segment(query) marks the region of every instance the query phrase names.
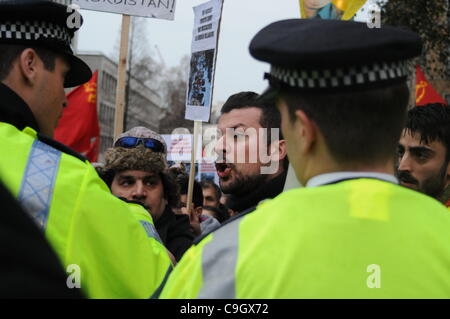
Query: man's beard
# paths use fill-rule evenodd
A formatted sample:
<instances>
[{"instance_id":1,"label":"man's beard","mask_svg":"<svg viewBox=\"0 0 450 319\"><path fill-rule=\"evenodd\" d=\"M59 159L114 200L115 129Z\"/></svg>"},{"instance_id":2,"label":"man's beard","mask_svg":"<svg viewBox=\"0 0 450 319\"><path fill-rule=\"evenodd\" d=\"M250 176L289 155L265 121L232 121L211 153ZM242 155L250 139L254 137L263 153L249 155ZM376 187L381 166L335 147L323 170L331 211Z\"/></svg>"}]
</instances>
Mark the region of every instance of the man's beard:
<instances>
[{"instance_id":1,"label":"man's beard","mask_svg":"<svg viewBox=\"0 0 450 319\"><path fill-rule=\"evenodd\" d=\"M421 184L418 180L411 176L409 172L405 171L398 171L398 176L399 180L408 183L412 184L417 185L418 189L416 190L436 199L440 197L446 186L447 172L448 161L445 161L438 174L429 177L424 180Z\"/></svg>"},{"instance_id":2,"label":"man's beard","mask_svg":"<svg viewBox=\"0 0 450 319\"><path fill-rule=\"evenodd\" d=\"M224 184L220 179L220 186L223 193L227 194L244 196L254 191L266 182L269 175L265 174L258 174L250 176L248 175L244 176L242 173L235 171L234 180L230 183Z\"/></svg>"}]
</instances>

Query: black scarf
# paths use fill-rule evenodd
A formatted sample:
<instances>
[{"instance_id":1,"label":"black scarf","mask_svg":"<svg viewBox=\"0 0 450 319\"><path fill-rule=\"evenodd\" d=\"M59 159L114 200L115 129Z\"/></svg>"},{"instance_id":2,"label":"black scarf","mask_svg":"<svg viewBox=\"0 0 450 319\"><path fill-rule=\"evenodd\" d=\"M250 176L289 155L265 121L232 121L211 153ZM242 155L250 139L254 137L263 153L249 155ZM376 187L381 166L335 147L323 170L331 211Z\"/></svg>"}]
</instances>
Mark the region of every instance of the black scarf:
<instances>
[{"instance_id":1,"label":"black scarf","mask_svg":"<svg viewBox=\"0 0 450 319\"><path fill-rule=\"evenodd\" d=\"M39 133L39 127L37 123L33 114L28 106L23 99L7 86L0 82L0 122L5 122L15 126L17 129L22 130L26 127L30 127Z\"/></svg>"},{"instance_id":2,"label":"black scarf","mask_svg":"<svg viewBox=\"0 0 450 319\"><path fill-rule=\"evenodd\" d=\"M174 214L170 207L167 205L162 215L155 222L155 227L163 243L166 247L174 256L177 261L179 261L187 249L191 246L194 239L194 235L191 231L189 217L186 215L180 215Z\"/></svg>"},{"instance_id":3,"label":"black scarf","mask_svg":"<svg viewBox=\"0 0 450 319\"><path fill-rule=\"evenodd\" d=\"M269 180L254 190L254 191L243 196L230 195L227 201L227 206L231 209L236 212L242 212L249 209L254 207L262 200L274 198L282 192L286 181L287 171L285 171L277 176Z\"/></svg>"}]
</instances>

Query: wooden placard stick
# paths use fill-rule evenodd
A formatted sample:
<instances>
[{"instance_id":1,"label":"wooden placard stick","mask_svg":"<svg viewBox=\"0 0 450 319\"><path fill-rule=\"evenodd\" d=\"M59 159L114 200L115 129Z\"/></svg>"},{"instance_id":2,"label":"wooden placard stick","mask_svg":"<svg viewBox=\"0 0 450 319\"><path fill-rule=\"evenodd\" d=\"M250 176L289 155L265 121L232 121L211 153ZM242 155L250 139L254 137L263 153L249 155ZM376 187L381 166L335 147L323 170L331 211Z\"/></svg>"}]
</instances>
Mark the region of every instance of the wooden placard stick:
<instances>
[{"instance_id":1,"label":"wooden placard stick","mask_svg":"<svg viewBox=\"0 0 450 319\"><path fill-rule=\"evenodd\" d=\"M190 212L192 207L191 207L193 195L193 190L195 175L196 150L197 150L199 137L201 129L202 123L201 121L194 121L194 129L192 146L191 159L191 167L189 175L188 193L187 196L187 204L186 202L188 212Z\"/></svg>"},{"instance_id":2,"label":"wooden placard stick","mask_svg":"<svg viewBox=\"0 0 450 319\"><path fill-rule=\"evenodd\" d=\"M115 119L114 122L114 141L123 132L124 118L125 94L126 74L127 60L129 39L130 21L131 18L130 15L122 15L121 39L120 42L120 54L118 64L118 71L116 93Z\"/></svg>"}]
</instances>

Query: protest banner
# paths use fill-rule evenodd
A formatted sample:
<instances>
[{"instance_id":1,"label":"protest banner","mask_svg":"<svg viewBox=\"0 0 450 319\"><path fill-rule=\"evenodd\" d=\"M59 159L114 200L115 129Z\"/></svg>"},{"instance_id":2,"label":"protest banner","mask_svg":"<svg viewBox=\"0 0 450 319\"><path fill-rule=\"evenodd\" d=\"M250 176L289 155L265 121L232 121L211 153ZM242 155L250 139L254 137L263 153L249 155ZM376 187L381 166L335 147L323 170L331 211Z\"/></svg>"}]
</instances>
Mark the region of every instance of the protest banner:
<instances>
[{"instance_id":1,"label":"protest banner","mask_svg":"<svg viewBox=\"0 0 450 319\"><path fill-rule=\"evenodd\" d=\"M191 52L190 71L187 91L185 119L207 122L209 120L213 93L213 87L215 68L215 63L217 55L217 47L219 36L220 23L222 14L223 0L211 0L194 8L195 21L194 24L193 38L191 46Z\"/></svg>"},{"instance_id":2,"label":"protest banner","mask_svg":"<svg viewBox=\"0 0 450 319\"><path fill-rule=\"evenodd\" d=\"M190 162L193 148L192 141L192 134L164 134L161 135L166 143L167 147L167 160L174 162ZM201 158L202 156L201 144L197 142L196 155L197 158ZM198 136L197 138L199 139L202 137Z\"/></svg>"},{"instance_id":3,"label":"protest banner","mask_svg":"<svg viewBox=\"0 0 450 319\"><path fill-rule=\"evenodd\" d=\"M176 0L73 0L72 3L77 5L82 9L107 12L125 14L123 15L140 16L161 19L174 20Z\"/></svg>"},{"instance_id":4,"label":"protest banner","mask_svg":"<svg viewBox=\"0 0 450 319\"><path fill-rule=\"evenodd\" d=\"M368 0L299 0L300 8L300 16L303 18L336 19L348 20L353 19L357 13L363 6Z\"/></svg>"},{"instance_id":5,"label":"protest banner","mask_svg":"<svg viewBox=\"0 0 450 319\"><path fill-rule=\"evenodd\" d=\"M191 52L190 71L186 99L186 107L185 118L189 120L194 120L194 128L193 142L195 150L198 142L197 136L200 134L202 121L209 122L213 93L213 87L221 18L223 6L223 0L212 0L192 8L194 11L194 23L193 38L191 46ZM187 199L187 208L190 212L193 192L193 187L195 170L191 168L190 172ZM196 156L195 152L192 152L191 161L191 167L195 167Z\"/></svg>"},{"instance_id":6,"label":"protest banner","mask_svg":"<svg viewBox=\"0 0 450 319\"><path fill-rule=\"evenodd\" d=\"M114 140L123 132L124 120L125 95L127 58L128 53L130 22L130 15L172 20L174 19L175 8L176 0L73 0L72 5L68 8L73 10L84 9L122 14L122 20L118 67L118 71L116 93L116 100L114 126Z\"/></svg>"},{"instance_id":7,"label":"protest banner","mask_svg":"<svg viewBox=\"0 0 450 319\"><path fill-rule=\"evenodd\" d=\"M195 178L199 181L208 180L213 182L217 185L219 185L219 177L216 170L215 163L208 159L203 158L203 160L199 163L199 167L198 172Z\"/></svg>"},{"instance_id":8,"label":"protest banner","mask_svg":"<svg viewBox=\"0 0 450 319\"><path fill-rule=\"evenodd\" d=\"M90 162L96 162L99 154L100 134L100 130L97 112L97 86L98 70L96 70L89 81L77 87L67 94L68 107L64 108L63 112L54 133L54 139L68 146L88 158Z\"/></svg>"},{"instance_id":9,"label":"protest banner","mask_svg":"<svg viewBox=\"0 0 450 319\"><path fill-rule=\"evenodd\" d=\"M418 64L416 67L416 86L415 91L416 101L415 106L421 106L426 105L432 103L438 103L447 104L444 98L437 92L426 78L424 73Z\"/></svg>"}]
</instances>

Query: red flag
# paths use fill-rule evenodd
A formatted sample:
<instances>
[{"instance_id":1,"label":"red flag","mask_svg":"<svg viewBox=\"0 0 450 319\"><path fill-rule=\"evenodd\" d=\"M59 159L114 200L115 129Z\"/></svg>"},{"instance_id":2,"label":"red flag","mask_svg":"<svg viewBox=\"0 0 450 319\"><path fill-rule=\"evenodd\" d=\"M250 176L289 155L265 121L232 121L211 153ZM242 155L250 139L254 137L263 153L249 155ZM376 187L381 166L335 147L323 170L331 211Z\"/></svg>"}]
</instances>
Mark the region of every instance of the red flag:
<instances>
[{"instance_id":1,"label":"red flag","mask_svg":"<svg viewBox=\"0 0 450 319\"><path fill-rule=\"evenodd\" d=\"M436 91L427 80L422 70L418 64L416 67L416 106L426 105L430 103L439 103L448 104Z\"/></svg>"},{"instance_id":2,"label":"red flag","mask_svg":"<svg viewBox=\"0 0 450 319\"><path fill-rule=\"evenodd\" d=\"M58 126L55 130L54 138L58 141L68 146L87 157L92 162L97 161L99 150L100 131L96 106L97 98L97 81L98 71L95 71L90 81L74 89L67 95L68 101L68 106L64 109L62 117L59 121Z\"/></svg>"}]
</instances>

